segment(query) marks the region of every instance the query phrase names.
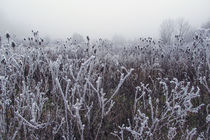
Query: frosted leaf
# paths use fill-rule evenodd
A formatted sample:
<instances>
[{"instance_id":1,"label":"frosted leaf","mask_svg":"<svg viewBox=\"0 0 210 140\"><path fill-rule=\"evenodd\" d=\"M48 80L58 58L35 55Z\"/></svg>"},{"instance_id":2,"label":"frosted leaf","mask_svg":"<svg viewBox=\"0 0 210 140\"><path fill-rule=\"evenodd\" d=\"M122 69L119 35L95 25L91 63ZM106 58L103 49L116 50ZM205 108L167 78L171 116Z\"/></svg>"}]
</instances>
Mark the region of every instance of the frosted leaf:
<instances>
[{"instance_id":1,"label":"frosted leaf","mask_svg":"<svg viewBox=\"0 0 210 140\"><path fill-rule=\"evenodd\" d=\"M209 123L210 121L210 114L208 114L206 118L206 123Z\"/></svg>"},{"instance_id":2,"label":"frosted leaf","mask_svg":"<svg viewBox=\"0 0 210 140\"><path fill-rule=\"evenodd\" d=\"M156 102L157 103L159 103L159 99L157 97Z\"/></svg>"},{"instance_id":3,"label":"frosted leaf","mask_svg":"<svg viewBox=\"0 0 210 140\"><path fill-rule=\"evenodd\" d=\"M199 137L198 136L197 140L205 140L203 138Z\"/></svg>"},{"instance_id":4,"label":"frosted leaf","mask_svg":"<svg viewBox=\"0 0 210 140\"><path fill-rule=\"evenodd\" d=\"M5 102L6 105L10 105L11 101L10 99L7 99Z\"/></svg>"}]
</instances>

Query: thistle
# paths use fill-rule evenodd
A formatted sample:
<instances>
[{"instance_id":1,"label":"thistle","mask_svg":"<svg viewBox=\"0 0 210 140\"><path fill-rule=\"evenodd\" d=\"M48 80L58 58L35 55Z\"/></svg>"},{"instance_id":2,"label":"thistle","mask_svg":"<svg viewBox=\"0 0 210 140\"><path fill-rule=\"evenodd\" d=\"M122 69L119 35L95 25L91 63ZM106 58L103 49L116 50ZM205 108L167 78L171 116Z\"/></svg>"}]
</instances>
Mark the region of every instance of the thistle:
<instances>
[{"instance_id":1,"label":"thistle","mask_svg":"<svg viewBox=\"0 0 210 140\"><path fill-rule=\"evenodd\" d=\"M12 48L15 48L16 45L15 42L12 42L11 44Z\"/></svg>"},{"instance_id":2,"label":"thistle","mask_svg":"<svg viewBox=\"0 0 210 140\"><path fill-rule=\"evenodd\" d=\"M86 36L88 43L90 40L89 36L88 35L87 38Z\"/></svg>"},{"instance_id":3,"label":"thistle","mask_svg":"<svg viewBox=\"0 0 210 140\"><path fill-rule=\"evenodd\" d=\"M10 35L9 33L6 33L6 38L8 39L8 43L9 43Z\"/></svg>"}]
</instances>

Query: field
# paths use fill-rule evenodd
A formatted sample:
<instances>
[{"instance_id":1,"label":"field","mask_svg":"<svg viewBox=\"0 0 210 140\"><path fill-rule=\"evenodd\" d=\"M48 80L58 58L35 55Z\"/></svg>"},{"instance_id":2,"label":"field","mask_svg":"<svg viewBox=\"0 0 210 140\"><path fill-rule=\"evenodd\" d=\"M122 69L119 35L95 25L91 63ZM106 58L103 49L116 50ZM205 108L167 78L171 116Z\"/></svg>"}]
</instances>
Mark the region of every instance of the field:
<instances>
[{"instance_id":1,"label":"field","mask_svg":"<svg viewBox=\"0 0 210 140\"><path fill-rule=\"evenodd\" d=\"M200 32L194 35L193 40L187 43L177 37L173 45L164 45L161 41L155 40L150 37L146 38L141 38L119 44L104 39L92 40L88 37L83 41L78 41L68 38L64 41L53 41L49 42L39 37L38 33L34 32L29 37L22 40L16 40L8 33L5 39L0 40L0 133L0 139L21 139L30 140L53 139L58 140L79 139L83 140L102 139L134 139L138 140L157 139L181 139L185 140L198 139L198 140L210 138L210 43L206 35Z\"/></svg>"}]
</instances>

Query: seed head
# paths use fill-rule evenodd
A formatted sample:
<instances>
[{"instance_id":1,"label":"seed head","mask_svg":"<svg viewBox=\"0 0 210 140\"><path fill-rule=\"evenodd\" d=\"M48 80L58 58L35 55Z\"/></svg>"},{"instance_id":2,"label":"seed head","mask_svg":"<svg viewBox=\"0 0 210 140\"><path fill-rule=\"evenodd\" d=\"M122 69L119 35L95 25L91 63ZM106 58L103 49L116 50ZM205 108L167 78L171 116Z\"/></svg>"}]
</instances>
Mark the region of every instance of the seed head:
<instances>
[{"instance_id":1,"label":"seed head","mask_svg":"<svg viewBox=\"0 0 210 140\"><path fill-rule=\"evenodd\" d=\"M12 42L11 44L12 48L15 48L16 45L15 42Z\"/></svg>"},{"instance_id":2,"label":"seed head","mask_svg":"<svg viewBox=\"0 0 210 140\"><path fill-rule=\"evenodd\" d=\"M8 33L6 33L6 38L9 39L10 38L10 34Z\"/></svg>"},{"instance_id":3,"label":"seed head","mask_svg":"<svg viewBox=\"0 0 210 140\"><path fill-rule=\"evenodd\" d=\"M90 39L88 35L87 37L88 43Z\"/></svg>"}]
</instances>

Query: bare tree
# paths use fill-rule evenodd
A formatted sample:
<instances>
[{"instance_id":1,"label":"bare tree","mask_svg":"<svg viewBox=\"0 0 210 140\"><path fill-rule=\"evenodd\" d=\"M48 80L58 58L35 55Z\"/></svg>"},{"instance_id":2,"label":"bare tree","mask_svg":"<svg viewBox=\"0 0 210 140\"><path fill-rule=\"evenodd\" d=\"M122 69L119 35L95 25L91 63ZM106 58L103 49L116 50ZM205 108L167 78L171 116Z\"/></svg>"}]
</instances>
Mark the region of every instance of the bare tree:
<instances>
[{"instance_id":1,"label":"bare tree","mask_svg":"<svg viewBox=\"0 0 210 140\"><path fill-rule=\"evenodd\" d=\"M184 18L180 18L176 20L176 29L177 35L179 35L181 39L185 41L185 42L189 42L191 41L194 34L194 30L193 29L189 23L189 22L184 19Z\"/></svg>"},{"instance_id":2,"label":"bare tree","mask_svg":"<svg viewBox=\"0 0 210 140\"><path fill-rule=\"evenodd\" d=\"M74 44L83 43L84 41L84 40L83 36L77 33L74 33L72 36L72 43Z\"/></svg>"},{"instance_id":3,"label":"bare tree","mask_svg":"<svg viewBox=\"0 0 210 140\"><path fill-rule=\"evenodd\" d=\"M180 18L176 20L168 19L163 21L160 27L160 36L164 44L170 45L174 43L175 38L178 39L179 42L190 42L194 33L194 31L190 24L183 18Z\"/></svg>"},{"instance_id":4,"label":"bare tree","mask_svg":"<svg viewBox=\"0 0 210 140\"><path fill-rule=\"evenodd\" d=\"M126 40L122 35L114 35L112 38L112 42L116 44L117 45L121 45L125 44Z\"/></svg>"},{"instance_id":5,"label":"bare tree","mask_svg":"<svg viewBox=\"0 0 210 140\"><path fill-rule=\"evenodd\" d=\"M170 19L166 19L168 20L163 21L160 27L160 36L164 44L171 44L172 42L172 37L175 30L174 25L174 21Z\"/></svg>"},{"instance_id":6,"label":"bare tree","mask_svg":"<svg viewBox=\"0 0 210 140\"><path fill-rule=\"evenodd\" d=\"M206 29L210 29L210 18L209 21L207 21L204 25L203 23L202 28Z\"/></svg>"}]
</instances>

